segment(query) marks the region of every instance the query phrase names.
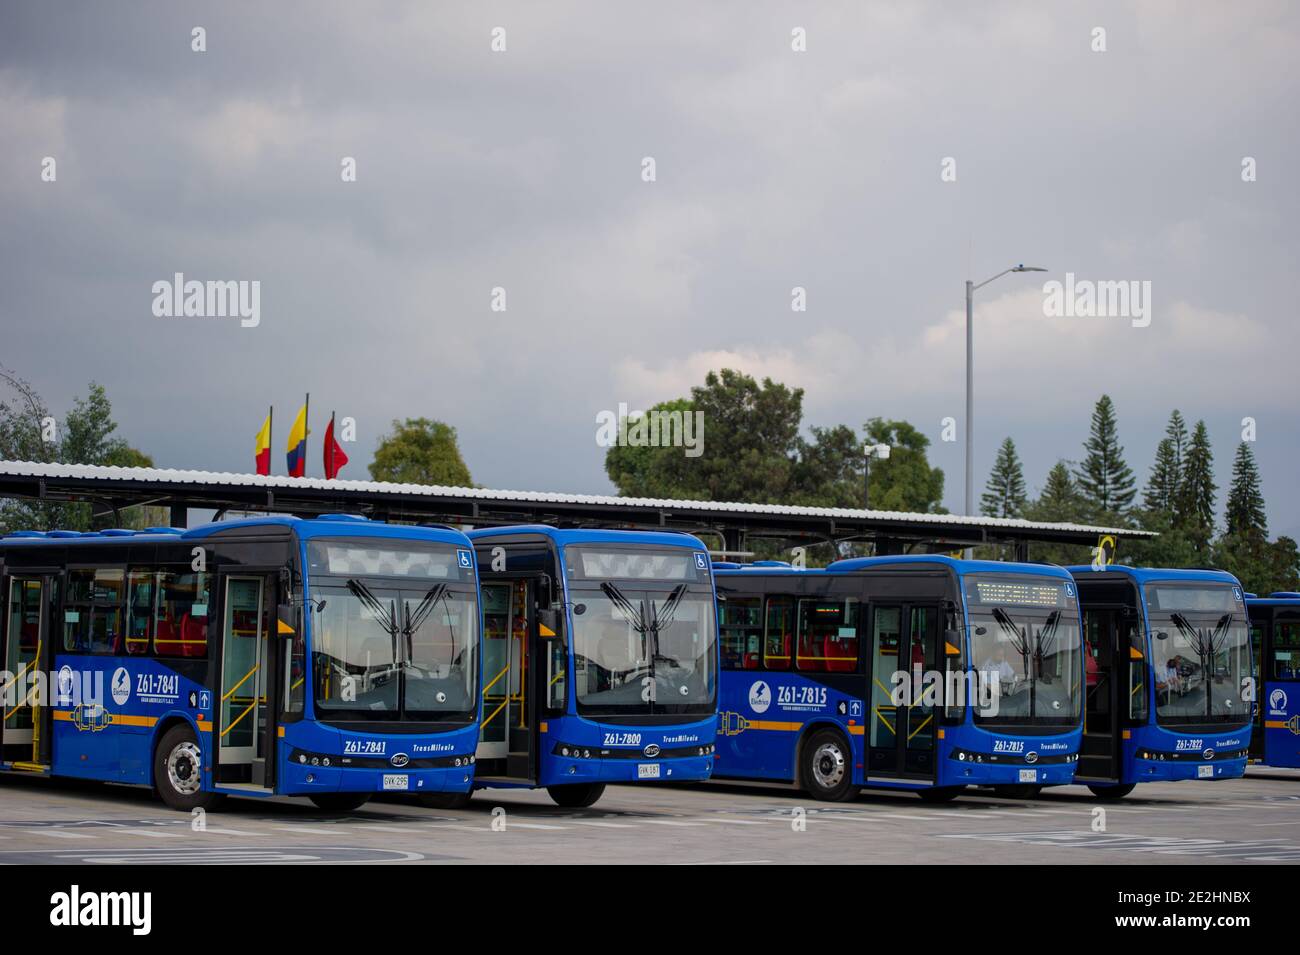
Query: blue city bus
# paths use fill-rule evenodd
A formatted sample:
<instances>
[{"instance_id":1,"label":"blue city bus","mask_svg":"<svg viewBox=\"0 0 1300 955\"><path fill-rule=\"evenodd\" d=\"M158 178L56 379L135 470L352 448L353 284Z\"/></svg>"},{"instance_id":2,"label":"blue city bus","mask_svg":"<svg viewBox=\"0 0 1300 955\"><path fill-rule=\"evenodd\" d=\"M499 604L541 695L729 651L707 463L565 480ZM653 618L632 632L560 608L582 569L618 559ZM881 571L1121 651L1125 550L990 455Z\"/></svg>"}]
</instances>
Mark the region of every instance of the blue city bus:
<instances>
[{"instance_id":1,"label":"blue city bus","mask_svg":"<svg viewBox=\"0 0 1300 955\"><path fill-rule=\"evenodd\" d=\"M1247 614L1241 587L1235 577L1222 571L1150 569L1111 565L1101 569L1070 567L1077 584L1084 618L1087 679L1084 734L1077 778L1101 798L1123 798L1140 782L1235 778L1244 774L1250 740L1253 689Z\"/></svg>"},{"instance_id":2,"label":"blue city bus","mask_svg":"<svg viewBox=\"0 0 1300 955\"><path fill-rule=\"evenodd\" d=\"M153 786L166 805L182 811L211 806L226 796L304 795L326 810L356 809L375 793L465 792L471 787L480 710L480 609L474 553L466 536L451 529L390 525L344 514L315 519L272 517L221 522L188 529L16 532L0 539L4 701L1 770Z\"/></svg>"},{"instance_id":3,"label":"blue city bus","mask_svg":"<svg viewBox=\"0 0 1300 955\"><path fill-rule=\"evenodd\" d=\"M1256 691L1250 752L1251 758L1267 766L1300 768L1300 592L1277 592L1264 597L1247 594L1246 604L1250 619Z\"/></svg>"},{"instance_id":4,"label":"blue city bus","mask_svg":"<svg viewBox=\"0 0 1300 955\"><path fill-rule=\"evenodd\" d=\"M679 533L554 528L546 525L521 525L471 531L482 579L484 618L483 712L474 787L545 788L556 803L566 807L592 806L609 782L696 782L711 776L717 720L717 629L715 593L706 547L695 537ZM443 806L463 805L467 796L436 797Z\"/></svg>"},{"instance_id":5,"label":"blue city bus","mask_svg":"<svg viewBox=\"0 0 1300 955\"><path fill-rule=\"evenodd\" d=\"M716 562L722 649L722 695L716 776L794 782L820 800L848 800L864 787L914 791L926 801L946 801L971 785L990 786L1009 796L1032 796L1044 785L1069 784L1073 779L1081 734L1082 648L1074 582L1064 570L1053 566L961 560L937 554L842 559L821 570L800 570L772 561L747 566Z\"/></svg>"}]
</instances>

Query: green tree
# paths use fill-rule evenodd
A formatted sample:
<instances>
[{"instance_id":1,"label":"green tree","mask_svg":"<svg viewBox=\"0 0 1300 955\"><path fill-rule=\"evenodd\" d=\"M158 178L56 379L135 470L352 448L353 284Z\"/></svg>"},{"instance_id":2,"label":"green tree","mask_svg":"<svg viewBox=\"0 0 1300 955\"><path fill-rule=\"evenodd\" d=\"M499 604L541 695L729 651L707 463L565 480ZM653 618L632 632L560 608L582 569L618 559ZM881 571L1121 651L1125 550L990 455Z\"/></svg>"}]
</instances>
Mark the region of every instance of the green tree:
<instances>
[{"instance_id":1,"label":"green tree","mask_svg":"<svg viewBox=\"0 0 1300 955\"><path fill-rule=\"evenodd\" d=\"M9 394L0 400L0 458L53 463L132 466L152 466L152 460L116 435L117 425L104 387L92 381L84 398L79 398L60 424L32 386L14 373L0 368L0 382ZM159 517L160 509L130 508L116 515L111 512L94 513L90 504L16 501L0 501L0 530L26 529L54 529L93 530L111 526L118 521L127 526L146 526L144 522Z\"/></svg>"},{"instance_id":2,"label":"green tree","mask_svg":"<svg viewBox=\"0 0 1300 955\"><path fill-rule=\"evenodd\" d=\"M800 439L798 456L792 474L793 491L788 502L796 505L853 508L864 507L864 446L852 428L845 425L824 428L812 427L812 441Z\"/></svg>"},{"instance_id":3,"label":"green tree","mask_svg":"<svg viewBox=\"0 0 1300 955\"><path fill-rule=\"evenodd\" d=\"M377 481L463 487L472 486L471 476L458 448L456 429L442 422L422 417L392 421L392 433L381 436L369 470L372 478Z\"/></svg>"},{"instance_id":4,"label":"green tree","mask_svg":"<svg viewBox=\"0 0 1300 955\"><path fill-rule=\"evenodd\" d=\"M981 500L980 511L987 516L1005 518L1022 517L1027 501L1027 496L1022 466L1013 440L1008 436L1001 445Z\"/></svg>"},{"instance_id":5,"label":"green tree","mask_svg":"<svg viewBox=\"0 0 1300 955\"><path fill-rule=\"evenodd\" d=\"M683 448L667 446L633 446L616 442L607 448L605 459L605 471L621 495L637 497L663 497L675 499L699 499L703 492L692 485L691 459L687 458ZM696 409L690 398L678 398L656 404L646 413L651 414L679 414L683 416L692 415ZM637 419L630 415L626 422L620 422L620 430L623 434ZM707 441L703 447L708 451Z\"/></svg>"},{"instance_id":6,"label":"green tree","mask_svg":"<svg viewBox=\"0 0 1300 955\"><path fill-rule=\"evenodd\" d=\"M1216 495L1217 487L1213 478L1213 454L1205 423L1202 419L1195 425L1185 460L1177 510L1178 523L1185 529L1195 548L1201 563L1208 563L1211 555L1210 544L1214 536Z\"/></svg>"},{"instance_id":7,"label":"green tree","mask_svg":"<svg viewBox=\"0 0 1300 955\"><path fill-rule=\"evenodd\" d=\"M1188 434L1186 424L1179 410L1174 409L1167 425L1165 438L1160 441L1144 498L1144 504L1148 510L1174 511L1182 480L1182 473L1188 442Z\"/></svg>"},{"instance_id":8,"label":"green tree","mask_svg":"<svg viewBox=\"0 0 1300 955\"><path fill-rule=\"evenodd\" d=\"M1089 438L1084 445L1087 454L1077 473L1079 491L1088 506L1089 518L1096 521L1121 524L1135 497L1135 477L1123 458L1124 449L1118 442L1117 425L1113 402L1108 395L1102 395L1093 411Z\"/></svg>"},{"instance_id":9,"label":"green tree","mask_svg":"<svg viewBox=\"0 0 1300 955\"><path fill-rule=\"evenodd\" d=\"M1300 591L1300 551L1292 538L1283 536L1270 543L1259 529L1249 528L1234 534L1227 534L1214 546L1214 564L1234 574L1248 592L1267 594L1279 591Z\"/></svg>"},{"instance_id":10,"label":"green tree","mask_svg":"<svg viewBox=\"0 0 1300 955\"><path fill-rule=\"evenodd\" d=\"M942 502L945 476L943 470L929 465L927 451L930 439L906 421L873 417L864 425L868 444L888 444L891 448L889 459L873 461L870 470L870 502L873 509L929 513L943 513Z\"/></svg>"},{"instance_id":11,"label":"green tree","mask_svg":"<svg viewBox=\"0 0 1300 955\"><path fill-rule=\"evenodd\" d=\"M1264 501L1260 485L1260 477L1253 452L1249 444L1244 441L1239 444L1234 461L1232 476L1227 502L1225 521L1227 534L1238 534L1252 529L1267 535L1267 523Z\"/></svg>"},{"instance_id":12,"label":"green tree","mask_svg":"<svg viewBox=\"0 0 1300 955\"><path fill-rule=\"evenodd\" d=\"M1087 520L1087 503L1081 494L1068 463L1061 459L1050 469L1039 497L1025 506L1024 517L1032 521L1059 523L1078 523ZM1087 546L1044 543L1032 543L1029 548L1031 560L1064 565L1087 563L1092 557Z\"/></svg>"}]
</instances>

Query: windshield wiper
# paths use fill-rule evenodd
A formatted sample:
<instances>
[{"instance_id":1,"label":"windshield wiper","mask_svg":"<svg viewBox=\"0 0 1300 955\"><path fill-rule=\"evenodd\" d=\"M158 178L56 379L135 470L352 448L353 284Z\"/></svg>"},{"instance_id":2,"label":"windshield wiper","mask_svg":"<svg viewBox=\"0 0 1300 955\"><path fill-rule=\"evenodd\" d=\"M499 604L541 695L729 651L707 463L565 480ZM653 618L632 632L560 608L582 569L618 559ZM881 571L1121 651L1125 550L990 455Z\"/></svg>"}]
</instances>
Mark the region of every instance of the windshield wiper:
<instances>
[{"instance_id":1,"label":"windshield wiper","mask_svg":"<svg viewBox=\"0 0 1300 955\"><path fill-rule=\"evenodd\" d=\"M653 640L653 656L655 660L663 660L681 669L681 662L674 657L670 657L660 653L659 640L660 629L671 626L677 609L686 593L686 584L680 584L672 590L660 608L656 608L652 599L651 606L652 619L650 625L650 630Z\"/></svg>"},{"instance_id":2,"label":"windshield wiper","mask_svg":"<svg viewBox=\"0 0 1300 955\"><path fill-rule=\"evenodd\" d=\"M628 619L637 633L644 634L648 631L649 626L640 610L612 583L606 582L601 584L601 589L607 597Z\"/></svg>"},{"instance_id":3,"label":"windshield wiper","mask_svg":"<svg viewBox=\"0 0 1300 955\"><path fill-rule=\"evenodd\" d=\"M391 605L386 609L366 585L355 579L349 578L345 584L355 597L374 614L381 627L394 639L397 639L398 627L394 611Z\"/></svg>"}]
</instances>

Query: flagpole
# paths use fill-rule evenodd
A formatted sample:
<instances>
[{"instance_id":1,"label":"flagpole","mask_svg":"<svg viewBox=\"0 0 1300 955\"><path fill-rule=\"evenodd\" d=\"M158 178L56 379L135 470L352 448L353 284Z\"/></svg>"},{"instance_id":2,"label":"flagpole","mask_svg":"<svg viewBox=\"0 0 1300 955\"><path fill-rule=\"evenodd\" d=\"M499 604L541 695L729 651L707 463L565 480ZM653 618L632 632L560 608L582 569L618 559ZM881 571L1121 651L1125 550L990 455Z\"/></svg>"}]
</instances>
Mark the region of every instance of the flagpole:
<instances>
[{"instance_id":1,"label":"flagpole","mask_svg":"<svg viewBox=\"0 0 1300 955\"><path fill-rule=\"evenodd\" d=\"M271 462L275 454L273 438L273 406L269 406L268 415L267 456L268 454L268 477L271 472Z\"/></svg>"},{"instance_id":2,"label":"flagpole","mask_svg":"<svg viewBox=\"0 0 1300 955\"><path fill-rule=\"evenodd\" d=\"M310 414L309 410L310 400L310 394L306 393L304 409L303 461L302 470L302 478L306 477L308 439Z\"/></svg>"},{"instance_id":3,"label":"flagpole","mask_svg":"<svg viewBox=\"0 0 1300 955\"><path fill-rule=\"evenodd\" d=\"M331 438L331 442L336 442L337 438L334 434L335 410L332 408L329 425L327 431L327 435ZM334 471L334 461L333 446L331 445L326 475L327 479L333 479L335 475L329 472Z\"/></svg>"}]
</instances>

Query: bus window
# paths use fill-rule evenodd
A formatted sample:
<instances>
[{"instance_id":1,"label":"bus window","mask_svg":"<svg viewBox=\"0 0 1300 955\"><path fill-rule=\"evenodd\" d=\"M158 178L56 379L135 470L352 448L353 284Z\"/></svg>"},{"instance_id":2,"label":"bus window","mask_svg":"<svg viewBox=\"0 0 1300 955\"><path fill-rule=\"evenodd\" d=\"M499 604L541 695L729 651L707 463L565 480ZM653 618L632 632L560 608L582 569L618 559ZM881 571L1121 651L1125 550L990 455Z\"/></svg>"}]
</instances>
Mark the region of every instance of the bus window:
<instances>
[{"instance_id":1,"label":"bus window","mask_svg":"<svg viewBox=\"0 0 1300 955\"><path fill-rule=\"evenodd\" d=\"M64 631L63 646L65 651L101 654L116 654L122 652L123 625L123 596L124 574L121 569L76 569L68 571L68 586L64 609Z\"/></svg>"},{"instance_id":2,"label":"bus window","mask_svg":"<svg viewBox=\"0 0 1300 955\"><path fill-rule=\"evenodd\" d=\"M160 573L159 598L154 634L154 649L157 656L202 658L207 656L207 625L210 579L206 573L176 573L168 571Z\"/></svg>"},{"instance_id":3,"label":"bus window","mask_svg":"<svg viewBox=\"0 0 1300 955\"><path fill-rule=\"evenodd\" d=\"M1271 679L1280 680L1293 680L1300 679L1300 621L1277 621L1274 626L1271 667Z\"/></svg>"},{"instance_id":4,"label":"bus window","mask_svg":"<svg viewBox=\"0 0 1300 955\"><path fill-rule=\"evenodd\" d=\"M796 669L807 672L852 672L857 669L858 655L858 601L852 598L837 600L822 600L804 599L799 601L799 623L796 656Z\"/></svg>"},{"instance_id":5,"label":"bus window","mask_svg":"<svg viewBox=\"0 0 1300 955\"><path fill-rule=\"evenodd\" d=\"M792 653L792 646L794 607L793 598L785 597L768 598L764 653L764 665L767 670L780 671L789 670Z\"/></svg>"},{"instance_id":6,"label":"bus window","mask_svg":"<svg viewBox=\"0 0 1300 955\"><path fill-rule=\"evenodd\" d=\"M128 573L128 595L127 626L125 642L127 655L142 655L148 652L154 620L158 573L148 571L133 570Z\"/></svg>"},{"instance_id":7,"label":"bus window","mask_svg":"<svg viewBox=\"0 0 1300 955\"><path fill-rule=\"evenodd\" d=\"M732 670L754 670L760 667L760 646L762 639L762 597L736 597L732 596L719 605L723 669Z\"/></svg>"},{"instance_id":8,"label":"bus window","mask_svg":"<svg viewBox=\"0 0 1300 955\"><path fill-rule=\"evenodd\" d=\"M1127 653L1129 665L1128 696L1128 716L1134 723L1145 723L1148 717L1148 695L1146 685L1146 676L1148 671L1144 643L1144 634L1136 619L1120 619L1118 623L1120 644Z\"/></svg>"}]
</instances>

